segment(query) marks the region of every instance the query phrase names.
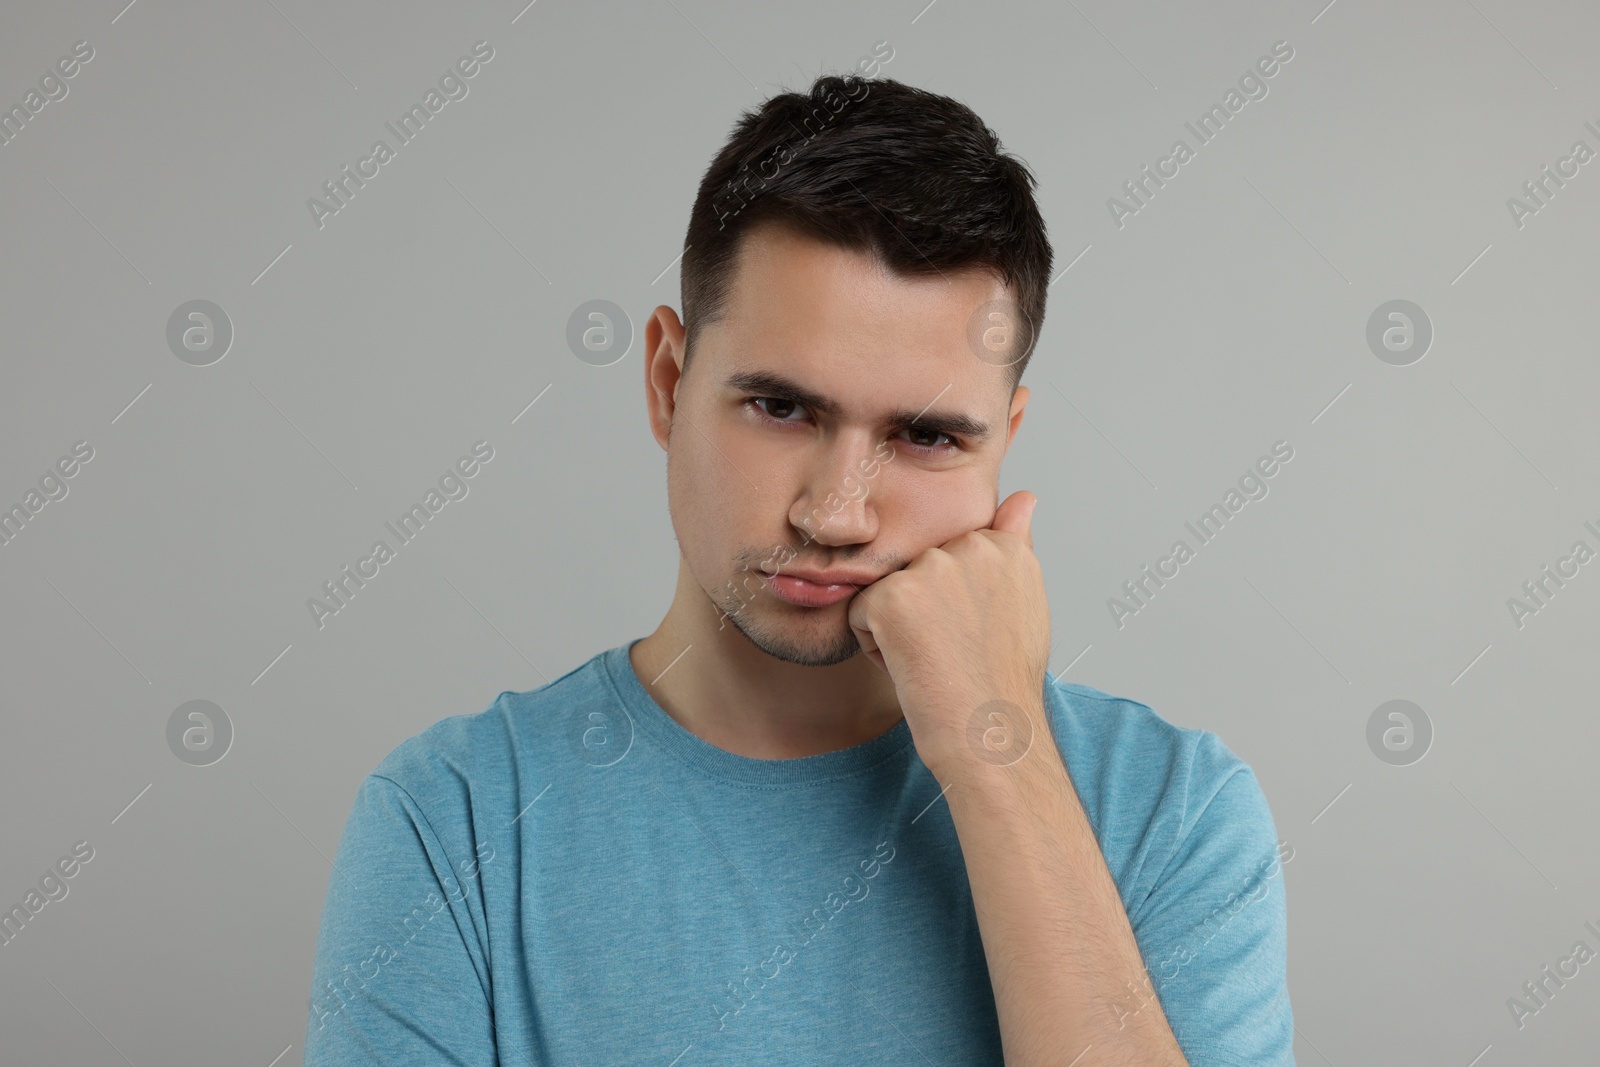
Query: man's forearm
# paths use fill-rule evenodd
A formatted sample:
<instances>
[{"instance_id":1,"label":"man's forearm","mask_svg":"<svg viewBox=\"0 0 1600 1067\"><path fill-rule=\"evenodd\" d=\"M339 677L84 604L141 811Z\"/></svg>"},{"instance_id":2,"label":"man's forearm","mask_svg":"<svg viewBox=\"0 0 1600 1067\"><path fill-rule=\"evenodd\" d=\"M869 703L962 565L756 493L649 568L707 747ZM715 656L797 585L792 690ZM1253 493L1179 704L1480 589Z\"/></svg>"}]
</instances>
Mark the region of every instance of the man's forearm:
<instances>
[{"instance_id":1,"label":"man's forearm","mask_svg":"<svg viewBox=\"0 0 1600 1067\"><path fill-rule=\"evenodd\" d=\"M1006 1067L1088 1067L1187 1067L1187 1062L1149 985L1144 962L1116 886L1048 728L1043 708L1030 708L1035 724L1032 746L1017 763L1001 766L968 752L932 768L943 785L963 853L996 1003Z\"/></svg>"}]
</instances>

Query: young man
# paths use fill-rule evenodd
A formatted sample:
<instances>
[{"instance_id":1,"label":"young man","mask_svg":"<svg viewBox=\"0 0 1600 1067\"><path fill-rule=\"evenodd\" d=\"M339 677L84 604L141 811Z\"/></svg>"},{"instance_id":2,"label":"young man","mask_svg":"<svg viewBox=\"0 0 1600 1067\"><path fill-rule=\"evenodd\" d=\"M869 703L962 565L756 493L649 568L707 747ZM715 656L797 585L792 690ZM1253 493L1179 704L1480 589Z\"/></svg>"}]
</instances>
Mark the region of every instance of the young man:
<instances>
[{"instance_id":1,"label":"young man","mask_svg":"<svg viewBox=\"0 0 1600 1067\"><path fill-rule=\"evenodd\" d=\"M682 260L684 321L661 305L645 326L644 374L650 427L666 454L670 510L681 553L675 597L659 627L531 692L503 692L485 712L448 718L396 748L361 785L337 854L318 945L304 1062L577 1065L1179 1065L1238 1067L1294 1063L1286 978L1286 908L1273 818L1252 771L1211 732L1174 727L1146 706L1048 675L1049 615L1031 533L1032 493L997 500L998 472L1030 396L1018 382L1041 324L1052 255L1027 170L964 105L893 81L828 77L744 116L699 185Z\"/></svg>"}]
</instances>

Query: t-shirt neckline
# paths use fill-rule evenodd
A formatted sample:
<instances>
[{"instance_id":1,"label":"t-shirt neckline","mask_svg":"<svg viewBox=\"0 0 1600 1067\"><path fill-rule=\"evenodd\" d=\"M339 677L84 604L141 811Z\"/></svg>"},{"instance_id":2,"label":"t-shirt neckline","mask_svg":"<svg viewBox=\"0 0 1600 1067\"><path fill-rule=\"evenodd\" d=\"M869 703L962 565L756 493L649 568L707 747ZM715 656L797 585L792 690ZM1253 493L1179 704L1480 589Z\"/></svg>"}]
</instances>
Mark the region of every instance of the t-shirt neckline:
<instances>
[{"instance_id":1,"label":"t-shirt neckline","mask_svg":"<svg viewBox=\"0 0 1600 1067\"><path fill-rule=\"evenodd\" d=\"M636 729L689 766L712 776L744 783L775 785L816 783L862 773L901 754L913 741L908 722L903 718L879 737L837 751L787 759L770 760L741 756L708 743L679 724L657 703L635 673L630 658L631 647L643 638L637 638L602 653L601 666L617 697L630 716Z\"/></svg>"}]
</instances>

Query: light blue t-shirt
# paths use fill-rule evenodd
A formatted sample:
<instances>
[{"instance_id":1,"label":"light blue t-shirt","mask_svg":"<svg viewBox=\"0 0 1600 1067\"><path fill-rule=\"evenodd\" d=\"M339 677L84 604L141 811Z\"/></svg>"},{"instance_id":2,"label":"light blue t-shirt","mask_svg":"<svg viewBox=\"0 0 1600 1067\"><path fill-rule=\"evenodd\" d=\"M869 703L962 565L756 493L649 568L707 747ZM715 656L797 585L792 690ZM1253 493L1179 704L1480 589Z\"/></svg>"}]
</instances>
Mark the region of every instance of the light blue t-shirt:
<instances>
[{"instance_id":1,"label":"light blue t-shirt","mask_svg":"<svg viewBox=\"0 0 1600 1067\"><path fill-rule=\"evenodd\" d=\"M917 754L907 722L847 750L785 760L751 759L714 747L683 728L654 701L631 668L628 642L534 691L501 693L484 712L448 717L395 748L359 787L331 872L316 954L304 1063L698 1067L816 1065L970 1067L1003 1063L996 1009L960 844L940 787ZM1155 992L1191 1067L1292 1067L1292 1018L1286 978L1286 903L1275 824L1254 773L1211 732L1172 726L1145 705L1047 677L1043 687L1053 733L1128 913L1151 983L1106 994L1131 1014ZM1082 1050L1062 1048L1063 1066Z\"/></svg>"}]
</instances>

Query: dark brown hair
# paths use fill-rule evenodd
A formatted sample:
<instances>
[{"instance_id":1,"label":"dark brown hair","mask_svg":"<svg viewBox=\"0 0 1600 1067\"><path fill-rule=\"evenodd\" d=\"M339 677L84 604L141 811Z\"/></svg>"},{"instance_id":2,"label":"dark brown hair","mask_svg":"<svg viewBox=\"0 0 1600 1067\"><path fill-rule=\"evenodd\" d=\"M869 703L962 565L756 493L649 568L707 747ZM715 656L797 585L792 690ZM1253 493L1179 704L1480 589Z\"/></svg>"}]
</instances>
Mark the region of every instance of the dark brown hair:
<instances>
[{"instance_id":1,"label":"dark brown hair","mask_svg":"<svg viewBox=\"0 0 1600 1067\"><path fill-rule=\"evenodd\" d=\"M1030 329L1017 331L1028 347L1011 365L1013 389L1026 366L1043 323L1052 251L1033 193L1036 181L1025 163L1003 151L998 138L971 109L951 98L885 78L827 75L817 79L808 93L785 91L742 115L700 182L686 234L680 276L686 335L685 372L699 331L723 313L741 236L759 222L779 220L805 234L856 251L870 251L900 275L927 275L946 269L987 268L1002 278Z\"/></svg>"}]
</instances>

